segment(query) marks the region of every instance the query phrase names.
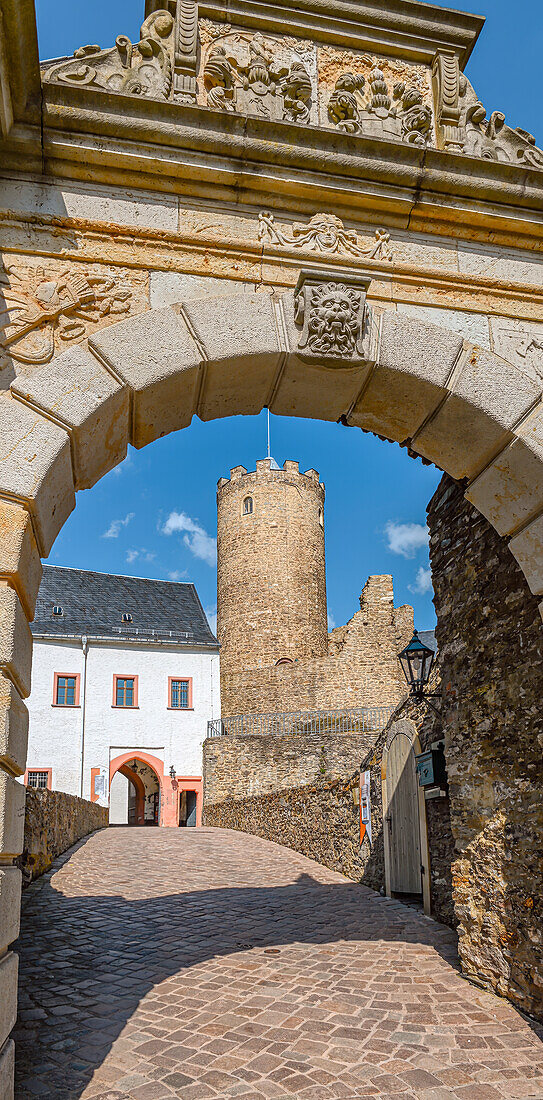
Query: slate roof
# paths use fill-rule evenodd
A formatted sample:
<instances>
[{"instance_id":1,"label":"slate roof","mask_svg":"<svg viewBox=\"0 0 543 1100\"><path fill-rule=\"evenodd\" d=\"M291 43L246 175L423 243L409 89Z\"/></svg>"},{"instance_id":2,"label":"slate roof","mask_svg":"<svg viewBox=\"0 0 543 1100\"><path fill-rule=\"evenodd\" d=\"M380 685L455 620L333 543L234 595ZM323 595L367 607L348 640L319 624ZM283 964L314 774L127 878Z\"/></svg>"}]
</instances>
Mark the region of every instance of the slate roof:
<instances>
[{"instance_id":1,"label":"slate roof","mask_svg":"<svg viewBox=\"0 0 543 1100\"><path fill-rule=\"evenodd\" d=\"M435 631L418 631L418 636L422 642L436 653L437 651L437 643L435 635Z\"/></svg>"},{"instance_id":2,"label":"slate roof","mask_svg":"<svg viewBox=\"0 0 543 1100\"><path fill-rule=\"evenodd\" d=\"M35 618L31 626L33 634L56 636L97 636L118 639L146 639L170 641L180 644L216 647L218 643L210 628L194 585L190 583L173 582L115 575L71 568L45 565L37 602ZM122 623L122 613L131 614L133 622ZM54 605L62 607L62 615L53 615Z\"/></svg>"}]
</instances>

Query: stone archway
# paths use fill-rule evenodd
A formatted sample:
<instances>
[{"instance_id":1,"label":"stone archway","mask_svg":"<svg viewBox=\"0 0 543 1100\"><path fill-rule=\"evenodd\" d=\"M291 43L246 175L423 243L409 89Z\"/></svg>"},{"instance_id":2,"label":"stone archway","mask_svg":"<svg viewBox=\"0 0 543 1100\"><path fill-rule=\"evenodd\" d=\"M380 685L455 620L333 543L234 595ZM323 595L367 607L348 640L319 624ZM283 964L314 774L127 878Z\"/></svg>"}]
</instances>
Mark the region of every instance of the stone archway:
<instances>
[{"instance_id":1,"label":"stone archway","mask_svg":"<svg viewBox=\"0 0 543 1100\"><path fill-rule=\"evenodd\" d=\"M128 442L139 448L163 435L189 425L195 413L204 421L239 414L252 415L267 406L275 413L344 422L405 445L464 484L465 495L509 543L533 593L543 596L543 421L540 384L507 361L448 331L366 303L367 277L319 270L303 273L296 292L241 294L187 301L147 312L100 331L87 342L12 384L10 395L0 399L0 523L4 536L0 553L0 654L2 725L8 732L14 771L24 766L27 714L23 699L29 693L32 644L29 626L41 576L40 556L47 556L61 527L75 505L75 491L90 487L125 457ZM18 854L17 818L25 793L5 772L0 777L6 821L14 823L3 844L6 858ZM164 784L163 815L176 812L176 795Z\"/></svg>"}]
</instances>

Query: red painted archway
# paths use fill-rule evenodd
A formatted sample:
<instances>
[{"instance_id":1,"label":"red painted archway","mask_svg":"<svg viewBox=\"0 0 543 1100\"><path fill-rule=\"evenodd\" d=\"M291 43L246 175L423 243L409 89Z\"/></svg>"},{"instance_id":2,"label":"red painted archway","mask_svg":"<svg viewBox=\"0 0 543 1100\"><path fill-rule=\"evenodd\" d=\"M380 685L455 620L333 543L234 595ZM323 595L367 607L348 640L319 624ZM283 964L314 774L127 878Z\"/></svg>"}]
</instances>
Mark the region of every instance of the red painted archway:
<instances>
[{"instance_id":1,"label":"red painted archway","mask_svg":"<svg viewBox=\"0 0 543 1100\"><path fill-rule=\"evenodd\" d=\"M128 764L124 764L116 770L121 774L125 776L134 787L136 792L136 825L141 826L145 825L145 788L141 778Z\"/></svg>"}]
</instances>

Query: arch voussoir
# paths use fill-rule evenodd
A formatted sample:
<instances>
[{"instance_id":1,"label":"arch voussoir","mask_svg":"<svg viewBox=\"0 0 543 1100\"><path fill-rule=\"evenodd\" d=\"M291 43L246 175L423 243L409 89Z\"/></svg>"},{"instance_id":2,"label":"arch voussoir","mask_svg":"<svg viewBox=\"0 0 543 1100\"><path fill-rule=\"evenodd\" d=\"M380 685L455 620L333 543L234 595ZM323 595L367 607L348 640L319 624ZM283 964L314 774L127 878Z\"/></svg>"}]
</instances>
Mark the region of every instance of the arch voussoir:
<instances>
[{"instance_id":1,"label":"arch voussoir","mask_svg":"<svg viewBox=\"0 0 543 1100\"><path fill-rule=\"evenodd\" d=\"M72 468L70 441L66 431L40 413L10 396L0 397L0 499L14 500L24 504L30 512L38 546L41 556L47 556L59 531L75 506L75 489Z\"/></svg>"},{"instance_id":2,"label":"arch voussoir","mask_svg":"<svg viewBox=\"0 0 543 1100\"><path fill-rule=\"evenodd\" d=\"M125 457L128 443L129 409L129 396L127 386L119 382L83 344L68 350L37 372L19 377L11 386L12 393L38 411L60 420L69 433L72 449L75 489L87 489Z\"/></svg>"}]
</instances>

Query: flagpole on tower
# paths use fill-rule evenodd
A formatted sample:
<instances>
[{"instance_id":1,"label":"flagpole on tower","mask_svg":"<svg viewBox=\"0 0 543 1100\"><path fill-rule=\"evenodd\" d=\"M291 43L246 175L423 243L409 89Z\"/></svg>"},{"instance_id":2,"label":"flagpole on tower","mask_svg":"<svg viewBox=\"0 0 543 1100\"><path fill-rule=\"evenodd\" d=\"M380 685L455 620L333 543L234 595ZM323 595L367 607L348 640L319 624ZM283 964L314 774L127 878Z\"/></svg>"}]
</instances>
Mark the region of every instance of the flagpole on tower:
<instances>
[{"instance_id":1,"label":"flagpole on tower","mask_svg":"<svg viewBox=\"0 0 543 1100\"><path fill-rule=\"evenodd\" d=\"M267 414L267 454L268 460L271 456L270 445L270 412L268 407Z\"/></svg>"}]
</instances>

